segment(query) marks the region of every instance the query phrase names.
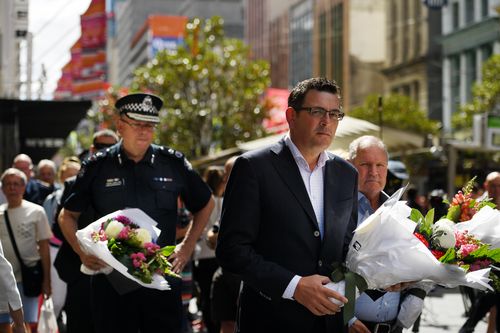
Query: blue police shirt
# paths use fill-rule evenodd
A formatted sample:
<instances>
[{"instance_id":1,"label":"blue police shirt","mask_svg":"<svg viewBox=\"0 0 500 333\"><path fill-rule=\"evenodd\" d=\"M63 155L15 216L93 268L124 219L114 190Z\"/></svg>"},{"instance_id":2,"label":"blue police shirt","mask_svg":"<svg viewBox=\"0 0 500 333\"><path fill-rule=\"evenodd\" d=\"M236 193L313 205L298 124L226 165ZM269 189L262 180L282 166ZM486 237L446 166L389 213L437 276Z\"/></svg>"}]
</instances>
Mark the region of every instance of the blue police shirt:
<instances>
[{"instance_id":1,"label":"blue police shirt","mask_svg":"<svg viewBox=\"0 0 500 333\"><path fill-rule=\"evenodd\" d=\"M189 211L195 213L202 209L208 202L211 196L211 192L209 188L181 153L170 148L154 145L150 146L142 160L136 163L128 158L120 142L104 151L98 152L84 162L71 193L63 206L70 211L83 212L91 205L95 212L95 220L114 211L126 208L140 208L159 224L156 226L162 230L157 243L161 246L175 244L175 238L177 219L177 200L179 196Z\"/></svg>"}]
</instances>

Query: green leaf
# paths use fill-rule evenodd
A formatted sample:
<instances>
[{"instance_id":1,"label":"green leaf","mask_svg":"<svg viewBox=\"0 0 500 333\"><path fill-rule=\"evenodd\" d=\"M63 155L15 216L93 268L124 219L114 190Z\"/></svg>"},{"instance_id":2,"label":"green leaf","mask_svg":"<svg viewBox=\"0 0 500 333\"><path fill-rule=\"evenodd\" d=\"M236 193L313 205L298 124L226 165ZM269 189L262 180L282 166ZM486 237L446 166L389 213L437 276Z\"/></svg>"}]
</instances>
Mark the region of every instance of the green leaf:
<instances>
[{"instance_id":1,"label":"green leaf","mask_svg":"<svg viewBox=\"0 0 500 333\"><path fill-rule=\"evenodd\" d=\"M455 263L456 261L456 252L454 248L449 248L446 252L439 260L440 262L447 263Z\"/></svg>"},{"instance_id":2,"label":"green leaf","mask_svg":"<svg viewBox=\"0 0 500 333\"><path fill-rule=\"evenodd\" d=\"M411 209L410 219L416 223L419 223L424 220L424 217L420 211L414 208Z\"/></svg>"},{"instance_id":3,"label":"green leaf","mask_svg":"<svg viewBox=\"0 0 500 333\"><path fill-rule=\"evenodd\" d=\"M159 252L163 255L167 257L169 257L174 251L176 247L175 245L169 245L171 246L166 246L162 248L161 248Z\"/></svg>"},{"instance_id":4,"label":"green leaf","mask_svg":"<svg viewBox=\"0 0 500 333\"><path fill-rule=\"evenodd\" d=\"M447 213L446 218L454 222L458 222L460 217L461 211L461 207L459 206L450 206Z\"/></svg>"}]
</instances>

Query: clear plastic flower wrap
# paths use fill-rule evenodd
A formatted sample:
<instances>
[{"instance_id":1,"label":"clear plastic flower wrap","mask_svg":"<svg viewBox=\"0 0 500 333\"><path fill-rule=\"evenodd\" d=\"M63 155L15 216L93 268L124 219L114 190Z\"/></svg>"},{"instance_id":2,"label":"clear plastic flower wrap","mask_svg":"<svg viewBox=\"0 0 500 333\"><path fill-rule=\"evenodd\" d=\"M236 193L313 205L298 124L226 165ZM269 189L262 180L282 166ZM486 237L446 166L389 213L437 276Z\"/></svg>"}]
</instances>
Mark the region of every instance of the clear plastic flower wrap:
<instances>
[{"instance_id":1,"label":"clear plastic flower wrap","mask_svg":"<svg viewBox=\"0 0 500 333\"><path fill-rule=\"evenodd\" d=\"M145 287L162 290L170 290L169 283L165 280L164 275L177 276L170 271L171 264L166 260L176 246L170 246L161 248L155 243L161 231L156 227L157 223L141 210L136 208L116 211L100 218L83 229L77 231L76 235L83 250L99 258L109 266L98 271L92 270L82 264L81 271L89 275L101 273L108 274L114 269L129 279Z\"/></svg>"}]
</instances>

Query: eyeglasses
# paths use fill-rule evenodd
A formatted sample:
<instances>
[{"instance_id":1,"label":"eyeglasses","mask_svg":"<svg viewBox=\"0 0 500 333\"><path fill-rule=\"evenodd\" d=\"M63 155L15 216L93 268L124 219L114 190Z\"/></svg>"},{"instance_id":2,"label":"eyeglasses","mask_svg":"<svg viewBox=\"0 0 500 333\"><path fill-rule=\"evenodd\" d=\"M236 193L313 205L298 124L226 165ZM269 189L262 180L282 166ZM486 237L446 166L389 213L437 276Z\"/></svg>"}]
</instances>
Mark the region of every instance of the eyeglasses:
<instances>
[{"instance_id":1,"label":"eyeglasses","mask_svg":"<svg viewBox=\"0 0 500 333\"><path fill-rule=\"evenodd\" d=\"M129 122L122 118L119 119L128 125L133 129L135 130L139 130L143 129L148 131L152 131L156 129L157 125L152 123L133 123Z\"/></svg>"},{"instance_id":2,"label":"eyeglasses","mask_svg":"<svg viewBox=\"0 0 500 333\"><path fill-rule=\"evenodd\" d=\"M308 112L309 114L315 118L322 118L327 114L330 120L334 120L338 121L342 120L345 114L340 110L336 109L331 110L327 110L323 108L319 107L302 107L298 110L304 110Z\"/></svg>"}]
</instances>

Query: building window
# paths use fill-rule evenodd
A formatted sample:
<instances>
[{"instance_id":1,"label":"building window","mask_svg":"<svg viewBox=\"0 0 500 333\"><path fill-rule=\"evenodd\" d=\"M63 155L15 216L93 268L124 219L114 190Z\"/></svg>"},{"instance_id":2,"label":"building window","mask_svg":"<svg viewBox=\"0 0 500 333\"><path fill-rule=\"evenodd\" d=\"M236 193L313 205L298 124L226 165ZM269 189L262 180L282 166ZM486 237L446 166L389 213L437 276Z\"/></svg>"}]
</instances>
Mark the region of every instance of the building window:
<instances>
[{"instance_id":1,"label":"building window","mask_svg":"<svg viewBox=\"0 0 500 333\"><path fill-rule=\"evenodd\" d=\"M450 89L451 105L451 109L452 113L456 112L460 103L460 58L458 54L454 56L450 57Z\"/></svg>"},{"instance_id":2,"label":"building window","mask_svg":"<svg viewBox=\"0 0 500 333\"><path fill-rule=\"evenodd\" d=\"M483 18L488 16L489 14L489 1L487 0L482 0L481 3L481 15Z\"/></svg>"},{"instance_id":3,"label":"building window","mask_svg":"<svg viewBox=\"0 0 500 333\"><path fill-rule=\"evenodd\" d=\"M390 47L389 51L391 55L391 63L393 64L397 61L398 57L398 47L400 46L397 40L398 36L397 21L398 23L397 6L397 1L399 0L393 0L393 2L390 10L391 12L390 23L391 21L390 30Z\"/></svg>"},{"instance_id":4,"label":"building window","mask_svg":"<svg viewBox=\"0 0 500 333\"><path fill-rule=\"evenodd\" d=\"M416 80L413 84L413 97L414 101L420 105L420 83L417 81Z\"/></svg>"},{"instance_id":5,"label":"building window","mask_svg":"<svg viewBox=\"0 0 500 333\"><path fill-rule=\"evenodd\" d=\"M459 2L457 1L452 4L452 26L453 30L455 30L459 28Z\"/></svg>"},{"instance_id":6,"label":"building window","mask_svg":"<svg viewBox=\"0 0 500 333\"><path fill-rule=\"evenodd\" d=\"M326 61L327 63L326 44L327 41L326 36L326 15L327 14L323 13L319 15L320 45L320 66L319 71L321 76L326 76Z\"/></svg>"},{"instance_id":7,"label":"building window","mask_svg":"<svg viewBox=\"0 0 500 333\"><path fill-rule=\"evenodd\" d=\"M333 73L332 78L341 86L343 86L343 79L342 81L343 73L343 2L331 8L333 9L331 10L332 18L331 16L332 24L332 30L333 34L332 39L332 43L333 69Z\"/></svg>"},{"instance_id":8,"label":"building window","mask_svg":"<svg viewBox=\"0 0 500 333\"><path fill-rule=\"evenodd\" d=\"M408 57L409 41L409 19L408 6L408 2L406 1L402 1L402 33L403 37L402 44L402 60L403 62L407 61Z\"/></svg>"},{"instance_id":9,"label":"building window","mask_svg":"<svg viewBox=\"0 0 500 333\"><path fill-rule=\"evenodd\" d=\"M465 24L468 25L474 22L474 1L476 0L466 0L465 3Z\"/></svg>"},{"instance_id":10,"label":"building window","mask_svg":"<svg viewBox=\"0 0 500 333\"><path fill-rule=\"evenodd\" d=\"M482 62L484 62L490 58L492 56L493 52L493 48L491 44L486 44L482 46L481 47L481 58Z\"/></svg>"},{"instance_id":11,"label":"building window","mask_svg":"<svg viewBox=\"0 0 500 333\"><path fill-rule=\"evenodd\" d=\"M470 50L466 52L466 99L469 103L472 99L472 87L473 83L477 80L476 61L476 54L475 50Z\"/></svg>"}]
</instances>

